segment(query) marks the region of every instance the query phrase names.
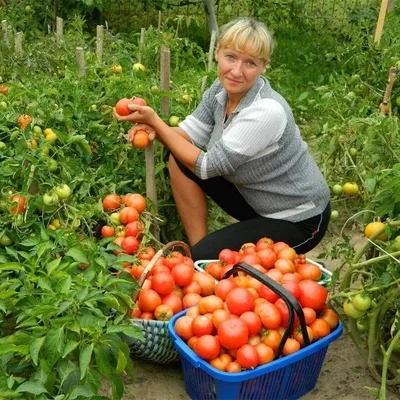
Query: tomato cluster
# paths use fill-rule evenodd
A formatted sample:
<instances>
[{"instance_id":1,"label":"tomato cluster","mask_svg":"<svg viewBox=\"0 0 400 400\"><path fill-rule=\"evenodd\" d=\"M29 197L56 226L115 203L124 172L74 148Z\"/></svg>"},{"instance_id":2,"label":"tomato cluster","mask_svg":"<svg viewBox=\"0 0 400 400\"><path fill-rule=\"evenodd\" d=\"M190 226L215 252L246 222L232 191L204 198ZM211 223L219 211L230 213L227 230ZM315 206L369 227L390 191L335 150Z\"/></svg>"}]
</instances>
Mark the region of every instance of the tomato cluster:
<instances>
[{"instance_id":1,"label":"tomato cluster","mask_svg":"<svg viewBox=\"0 0 400 400\"><path fill-rule=\"evenodd\" d=\"M137 301L136 302L136 308L131 311L131 316L143 319L154 319L164 321L168 320L175 314L183 310L197 305L202 298L213 294L216 283L214 278L207 273L195 271L193 260L177 251L173 251L165 257L160 257L144 282Z\"/></svg>"},{"instance_id":2,"label":"tomato cluster","mask_svg":"<svg viewBox=\"0 0 400 400\"><path fill-rule=\"evenodd\" d=\"M338 326L339 320L334 311L326 305L328 290L316 282L322 276L308 272L308 265L319 268L306 262L304 254L300 256L284 242L275 243L267 238L262 238L256 244L246 243L238 252L227 249L222 250L219 256L220 260L214 263L209 263L204 269L214 277L215 286L213 292L206 296L198 296L198 301L189 308L185 316L178 318L174 328L177 333L197 355L219 370L227 372L237 372L254 368L272 361L276 357L278 348L286 329L288 329L289 311L286 304L278 295L257 279L240 271L237 276L221 279L223 274L240 261L248 263L280 284L296 298L302 308L305 318L306 328L311 343L327 335ZM283 347L282 356L290 355L304 347L304 340L297 315L289 337Z\"/></svg>"},{"instance_id":3,"label":"tomato cluster","mask_svg":"<svg viewBox=\"0 0 400 400\"><path fill-rule=\"evenodd\" d=\"M146 199L141 195L137 193L129 193L121 197L116 194L108 194L103 200L103 208L105 212L110 213L109 217L110 221L110 225L104 225L101 229L101 233L103 237L117 237L112 241L121 248L121 251L115 250L116 255L122 252L131 255L136 253L139 248L141 236L144 229L144 224L139 216L146 210ZM140 254L148 254L144 257L151 259L150 254L154 255L154 249L145 247L140 250Z\"/></svg>"}]
</instances>

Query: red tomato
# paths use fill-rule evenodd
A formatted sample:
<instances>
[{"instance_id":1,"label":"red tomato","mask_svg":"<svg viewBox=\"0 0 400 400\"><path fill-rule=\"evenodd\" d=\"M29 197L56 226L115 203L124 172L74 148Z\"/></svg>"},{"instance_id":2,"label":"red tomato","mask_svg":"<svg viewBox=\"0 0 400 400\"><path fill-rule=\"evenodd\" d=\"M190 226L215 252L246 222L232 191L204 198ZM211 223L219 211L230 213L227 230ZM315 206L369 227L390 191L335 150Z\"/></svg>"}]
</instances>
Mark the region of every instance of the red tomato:
<instances>
[{"instance_id":1,"label":"red tomato","mask_svg":"<svg viewBox=\"0 0 400 400\"><path fill-rule=\"evenodd\" d=\"M194 265L194 262L190 257L186 256L184 256L183 259L183 263L192 267L193 269Z\"/></svg>"},{"instance_id":2,"label":"red tomato","mask_svg":"<svg viewBox=\"0 0 400 400\"><path fill-rule=\"evenodd\" d=\"M282 283L289 282L293 282L298 283L303 279L301 275L297 272L292 272L294 273L285 273L282 277Z\"/></svg>"},{"instance_id":3,"label":"red tomato","mask_svg":"<svg viewBox=\"0 0 400 400\"><path fill-rule=\"evenodd\" d=\"M194 345L193 349L196 354L201 358L207 360L211 360L215 358L219 355L220 349L220 343L217 337L210 335L204 335L199 338Z\"/></svg>"},{"instance_id":4,"label":"red tomato","mask_svg":"<svg viewBox=\"0 0 400 400\"><path fill-rule=\"evenodd\" d=\"M300 294L299 301L302 307L308 307L312 308L317 311L324 309L328 294L328 292L326 288L311 280L304 280L299 282Z\"/></svg>"},{"instance_id":5,"label":"red tomato","mask_svg":"<svg viewBox=\"0 0 400 400\"><path fill-rule=\"evenodd\" d=\"M275 306L278 310L281 316L281 324L284 328L288 326L289 318L289 311L287 306L283 299L278 299L274 304ZM293 311L294 317L294 322L293 327L297 327L298 326L300 322L298 317L295 311Z\"/></svg>"},{"instance_id":6,"label":"red tomato","mask_svg":"<svg viewBox=\"0 0 400 400\"><path fill-rule=\"evenodd\" d=\"M187 342L187 344L192 350L194 347L194 346L198 339L198 337L194 336L192 336L192 338L191 336Z\"/></svg>"},{"instance_id":7,"label":"red tomato","mask_svg":"<svg viewBox=\"0 0 400 400\"><path fill-rule=\"evenodd\" d=\"M160 264L161 265L157 265L152 269L150 274L151 276L157 274L162 273L166 273L170 274L170 271L168 267L164 265Z\"/></svg>"},{"instance_id":8,"label":"red tomato","mask_svg":"<svg viewBox=\"0 0 400 400\"><path fill-rule=\"evenodd\" d=\"M254 297L247 289L239 287L231 290L228 294L225 301L230 312L239 316L247 311L253 311L255 304Z\"/></svg>"},{"instance_id":9,"label":"red tomato","mask_svg":"<svg viewBox=\"0 0 400 400\"><path fill-rule=\"evenodd\" d=\"M174 288L175 284L174 279L169 271L168 273L165 272L160 272L162 273L157 273L153 275L152 284L152 289L156 291L158 293L162 295L166 295L172 292Z\"/></svg>"},{"instance_id":10,"label":"red tomato","mask_svg":"<svg viewBox=\"0 0 400 400\"><path fill-rule=\"evenodd\" d=\"M248 328L248 333L250 337L254 336L254 335L258 334L262 326L261 320L260 318L255 312L251 311L247 311L242 314L241 313L240 319L242 319L246 324Z\"/></svg>"},{"instance_id":11,"label":"red tomato","mask_svg":"<svg viewBox=\"0 0 400 400\"><path fill-rule=\"evenodd\" d=\"M236 362L243 368L248 369L252 369L258 366L259 362L258 354L255 348L248 344L244 345L238 349Z\"/></svg>"},{"instance_id":12,"label":"red tomato","mask_svg":"<svg viewBox=\"0 0 400 400\"><path fill-rule=\"evenodd\" d=\"M222 322L218 327L218 337L222 346L227 349L237 349L247 343L249 337L248 332L247 324L242 320L238 318L232 318Z\"/></svg>"},{"instance_id":13,"label":"red tomato","mask_svg":"<svg viewBox=\"0 0 400 400\"><path fill-rule=\"evenodd\" d=\"M250 254L256 252L256 245L253 243L249 242L244 244L240 247L239 253L244 254Z\"/></svg>"},{"instance_id":14,"label":"red tomato","mask_svg":"<svg viewBox=\"0 0 400 400\"><path fill-rule=\"evenodd\" d=\"M231 250L226 248L226 249L221 250L218 256L218 258L219 260L224 262L227 264L232 264L236 263L236 254Z\"/></svg>"},{"instance_id":15,"label":"red tomato","mask_svg":"<svg viewBox=\"0 0 400 400\"><path fill-rule=\"evenodd\" d=\"M139 252L137 253L137 257L141 260L149 260L149 261L154 257L155 253L155 249L149 246L150 247L141 247ZM135 236L137 235L133 235L131 236ZM130 236L129 234L128 236Z\"/></svg>"},{"instance_id":16,"label":"red tomato","mask_svg":"<svg viewBox=\"0 0 400 400\"><path fill-rule=\"evenodd\" d=\"M215 327L216 328L218 328L221 323L231 318L229 312L223 309L216 309L212 314L212 320Z\"/></svg>"},{"instance_id":17,"label":"red tomato","mask_svg":"<svg viewBox=\"0 0 400 400\"><path fill-rule=\"evenodd\" d=\"M126 236L130 236L137 237L140 232L141 232L140 228L141 226L141 222L139 221L134 221L125 225L125 232Z\"/></svg>"},{"instance_id":18,"label":"red tomato","mask_svg":"<svg viewBox=\"0 0 400 400\"><path fill-rule=\"evenodd\" d=\"M316 314L315 310L312 310L314 309L308 307L304 307L303 310L303 312L305 320L306 325L310 325L311 323L315 321L317 315Z\"/></svg>"},{"instance_id":19,"label":"red tomato","mask_svg":"<svg viewBox=\"0 0 400 400\"><path fill-rule=\"evenodd\" d=\"M120 246L124 252L128 254L132 254L136 251L139 246L139 242L138 241L135 237L129 236L130 237L121 238L123 239Z\"/></svg>"},{"instance_id":20,"label":"red tomato","mask_svg":"<svg viewBox=\"0 0 400 400\"><path fill-rule=\"evenodd\" d=\"M203 298L197 293L192 293L186 293L182 300L184 310L185 309L198 305L199 301Z\"/></svg>"},{"instance_id":21,"label":"red tomato","mask_svg":"<svg viewBox=\"0 0 400 400\"><path fill-rule=\"evenodd\" d=\"M261 266L268 269L273 268L275 263L277 259L277 256L275 252L270 248L264 248L266 249L262 249L257 252L257 256L259 257Z\"/></svg>"},{"instance_id":22,"label":"red tomato","mask_svg":"<svg viewBox=\"0 0 400 400\"><path fill-rule=\"evenodd\" d=\"M230 279L223 279L216 284L215 289L215 294L219 297L224 301L225 301L227 296L230 291L238 287L238 286L235 281L234 281Z\"/></svg>"},{"instance_id":23,"label":"red tomato","mask_svg":"<svg viewBox=\"0 0 400 400\"><path fill-rule=\"evenodd\" d=\"M275 305L268 302L263 302L258 305L256 311L257 315L259 316L263 326L268 329L275 329L279 327L281 323L281 316L279 311Z\"/></svg>"},{"instance_id":24,"label":"red tomato","mask_svg":"<svg viewBox=\"0 0 400 400\"><path fill-rule=\"evenodd\" d=\"M294 339L298 341L301 347L303 347L305 343L302 331L300 327L296 327L292 335ZM311 344L312 340L313 342L314 334L312 330L309 326L306 326L306 331L307 329L308 337Z\"/></svg>"},{"instance_id":25,"label":"red tomato","mask_svg":"<svg viewBox=\"0 0 400 400\"><path fill-rule=\"evenodd\" d=\"M194 275L194 272L193 267L187 265L183 263L181 263L174 266L171 271L171 275L172 275L174 279L176 284L180 286L186 286L190 284Z\"/></svg>"},{"instance_id":26,"label":"red tomato","mask_svg":"<svg viewBox=\"0 0 400 400\"><path fill-rule=\"evenodd\" d=\"M290 293L297 299L299 298L300 294L300 290L297 283L288 281L290 282L286 282L282 283L282 287L288 291Z\"/></svg>"},{"instance_id":27,"label":"red tomato","mask_svg":"<svg viewBox=\"0 0 400 400\"><path fill-rule=\"evenodd\" d=\"M146 199L141 195L137 193L133 193L135 194L128 194L125 202L126 206L132 207L136 209L138 213L142 213L146 208Z\"/></svg>"},{"instance_id":28,"label":"red tomato","mask_svg":"<svg viewBox=\"0 0 400 400\"><path fill-rule=\"evenodd\" d=\"M283 273L279 270L275 268L271 268L273 269L268 270L266 274L268 276L272 279L279 283L281 283L283 275Z\"/></svg>"},{"instance_id":29,"label":"red tomato","mask_svg":"<svg viewBox=\"0 0 400 400\"><path fill-rule=\"evenodd\" d=\"M149 290L141 290L140 292L138 302L139 300L139 307L142 311L147 312L153 312L157 306L159 306L162 302L160 295L155 291L151 289L147 289Z\"/></svg>"},{"instance_id":30,"label":"red tomato","mask_svg":"<svg viewBox=\"0 0 400 400\"><path fill-rule=\"evenodd\" d=\"M170 320L173 315L173 313L172 309L168 306L164 304L160 304L162 305L157 306L155 310L154 311L154 316L156 320L165 321L166 321Z\"/></svg>"},{"instance_id":31,"label":"red tomato","mask_svg":"<svg viewBox=\"0 0 400 400\"><path fill-rule=\"evenodd\" d=\"M177 251L173 251L165 257L164 263L167 267L171 269L176 265L182 263L183 263L184 259L182 254L181 253Z\"/></svg>"},{"instance_id":32,"label":"red tomato","mask_svg":"<svg viewBox=\"0 0 400 400\"><path fill-rule=\"evenodd\" d=\"M109 237L113 236L115 232L115 228L111 226L104 225L101 229L101 233L103 237Z\"/></svg>"},{"instance_id":33,"label":"red tomato","mask_svg":"<svg viewBox=\"0 0 400 400\"><path fill-rule=\"evenodd\" d=\"M261 264L260 259L257 252L252 254L246 254L241 257L241 261L250 265Z\"/></svg>"},{"instance_id":34,"label":"red tomato","mask_svg":"<svg viewBox=\"0 0 400 400\"><path fill-rule=\"evenodd\" d=\"M131 270L131 275L137 279L139 279L144 271L145 267L143 265L139 264L133 264Z\"/></svg>"},{"instance_id":35,"label":"red tomato","mask_svg":"<svg viewBox=\"0 0 400 400\"><path fill-rule=\"evenodd\" d=\"M114 194L110 194L106 196L103 201L103 207L104 211L109 212L117 210L120 206L121 202L121 198L118 195Z\"/></svg>"},{"instance_id":36,"label":"red tomato","mask_svg":"<svg viewBox=\"0 0 400 400\"><path fill-rule=\"evenodd\" d=\"M213 332L214 328L213 322L210 319L203 315L201 315L194 318L192 324L192 331L195 336L200 337L204 335L209 335Z\"/></svg>"},{"instance_id":37,"label":"red tomato","mask_svg":"<svg viewBox=\"0 0 400 400\"><path fill-rule=\"evenodd\" d=\"M320 280L322 276L322 272L319 267L313 264L309 263L304 263L306 264L299 264L297 268L297 272L304 278L302 279L307 279L311 280L318 281Z\"/></svg>"},{"instance_id":38,"label":"red tomato","mask_svg":"<svg viewBox=\"0 0 400 400\"><path fill-rule=\"evenodd\" d=\"M183 316L179 318L178 318L175 323L174 328L178 336L185 340L189 340L193 335L192 326L193 317L187 316Z\"/></svg>"},{"instance_id":39,"label":"red tomato","mask_svg":"<svg viewBox=\"0 0 400 400\"><path fill-rule=\"evenodd\" d=\"M126 224L131 223L138 220L139 218L139 214L137 210L135 208L131 207L125 207L120 210L120 219L121 223Z\"/></svg>"},{"instance_id":40,"label":"red tomato","mask_svg":"<svg viewBox=\"0 0 400 400\"><path fill-rule=\"evenodd\" d=\"M153 320L154 318L154 314L151 312L144 312L140 315L140 319L147 320Z\"/></svg>"},{"instance_id":41,"label":"red tomato","mask_svg":"<svg viewBox=\"0 0 400 400\"><path fill-rule=\"evenodd\" d=\"M182 311L183 307L183 302L180 296L175 293L170 293L162 298L162 304L164 304L168 306L172 309L173 313L176 314L181 311Z\"/></svg>"},{"instance_id":42,"label":"red tomato","mask_svg":"<svg viewBox=\"0 0 400 400\"><path fill-rule=\"evenodd\" d=\"M273 291L265 285L261 285L257 290L260 297L265 299L269 302L271 303L275 303L275 301L279 299L279 295L278 295Z\"/></svg>"},{"instance_id":43,"label":"red tomato","mask_svg":"<svg viewBox=\"0 0 400 400\"><path fill-rule=\"evenodd\" d=\"M265 237L263 237L258 240L256 244L256 251L258 251L267 248L272 248L272 247L274 243L272 239Z\"/></svg>"},{"instance_id":44,"label":"red tomato","mask_svg":"<svg viewBox=\"0 0 400 400\"><path fill-rule=\"evenodd\" d=\"M116 111L118 115L123 116L129 115L132 112L128 107L129 104L132 104L132 100L127 98L122 98L116 103L115 107L115 111Z\"/></svg>"},{"instance_id":45,"label":"red tomato","mask_svg":"<svg viewBox=\"0 0 400 400\"><path fill-rule=\"evenodd\" d=\"M273 245L273 250L278 254L280 250L284 249L289 247L289 245L284 242L280 241L279 242L275 242Z\"/></svg>"},{"instance_id":46,"label":"red tomato","mask_svg":"<svg viewBox=\"0 0 400 400\"><path fill-rule=\"evenodd\" d=\"M278 259L288 259L294 262L297 257L297 253L296 252L293 248L289 247L287 247L278 251L277 256L278 254Z\"/></svg>"}]
</instances>

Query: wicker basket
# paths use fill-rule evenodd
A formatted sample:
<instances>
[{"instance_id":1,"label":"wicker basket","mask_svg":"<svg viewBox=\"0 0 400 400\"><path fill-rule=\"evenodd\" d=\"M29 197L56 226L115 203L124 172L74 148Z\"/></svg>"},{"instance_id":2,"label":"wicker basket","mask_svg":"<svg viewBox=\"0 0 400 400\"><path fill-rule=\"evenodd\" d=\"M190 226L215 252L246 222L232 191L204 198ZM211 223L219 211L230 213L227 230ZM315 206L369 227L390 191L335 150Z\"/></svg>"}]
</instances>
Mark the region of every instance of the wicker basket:
<instances>
[{"instance_id":1,"label":"wicker basket","mask_svg":"<svg viewBox=\"0 0 400 400\"><path fill-rule=\"evenodd\" d=\"M130 355L134 357L163 364L179 361L179 354L175 349L168 333L168 321L148 320L143 320L139 318L132 318L132 324L141 327L145 341L143 342L131 338L125 337L124 338L130 348ZM181 247L187 257L192 257L188 245L180 241L173 241L168 243L156 253L145 269L138 282L139 287L141 287L154 266L161 257L166 255L168 251L176 247ZM140 291L138 291L133 294L132 300L136 301Z\"/></svg>"}]
</instances>

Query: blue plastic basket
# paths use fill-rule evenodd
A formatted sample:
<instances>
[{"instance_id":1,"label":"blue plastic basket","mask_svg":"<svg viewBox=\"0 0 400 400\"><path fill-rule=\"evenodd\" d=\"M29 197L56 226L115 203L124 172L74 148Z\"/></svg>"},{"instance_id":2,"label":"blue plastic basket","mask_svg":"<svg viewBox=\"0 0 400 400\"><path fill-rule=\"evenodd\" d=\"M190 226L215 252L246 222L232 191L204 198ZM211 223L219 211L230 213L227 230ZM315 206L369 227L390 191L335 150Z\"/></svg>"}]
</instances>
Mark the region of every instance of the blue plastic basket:
<instances>
[{"instance_id":1,"label":"blue plastic basket","mask_svg":"<svg viewBox=\"0 0 400 400\"><path fill-rule=\"evenodd\" d=\"M168 325L168 331L174 345L181 357L181 361L184 377L185 388L189 396L194 400L292 400L297 399L313 389L317 382L329 344L338 338L344 329L340 322L338 327L327 336L292 354L251 370L235 373L222 372L197 356L176 333L174 327L177 319L186 314L186 309L173 317Z\"/></svg>"}]
</instances>

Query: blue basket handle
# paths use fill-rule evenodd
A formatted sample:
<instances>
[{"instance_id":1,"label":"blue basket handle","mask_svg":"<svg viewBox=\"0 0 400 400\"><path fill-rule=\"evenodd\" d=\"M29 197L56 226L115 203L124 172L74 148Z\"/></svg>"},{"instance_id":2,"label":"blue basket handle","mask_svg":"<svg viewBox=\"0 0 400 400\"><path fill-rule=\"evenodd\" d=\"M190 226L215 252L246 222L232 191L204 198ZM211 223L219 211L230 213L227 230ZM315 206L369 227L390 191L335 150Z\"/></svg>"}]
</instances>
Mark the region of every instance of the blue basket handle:
<instances>
[{"instance_id":1,"label":"blue basket handle","mask_svg":"<svg viewBox=\"0 0 400 400\"><path fill-rule=\"evenodd\" d=\"M289 317L288 326L278 347L274 360L278 359L281 355L282 350L293 328L294 322L294 311L298 315L304 340L304 346L309 346L310 342L306 326L304 315L302 308L295 297L289 292L267 275L261 273L257 269L246 263L242 262L236 264L229 270L225 273L222 279L226 279L232 275L237 275L237 271L242 271L258 280L259 281L281 297L287 305L289 313Z\"/></svg>"}]
</instances>

